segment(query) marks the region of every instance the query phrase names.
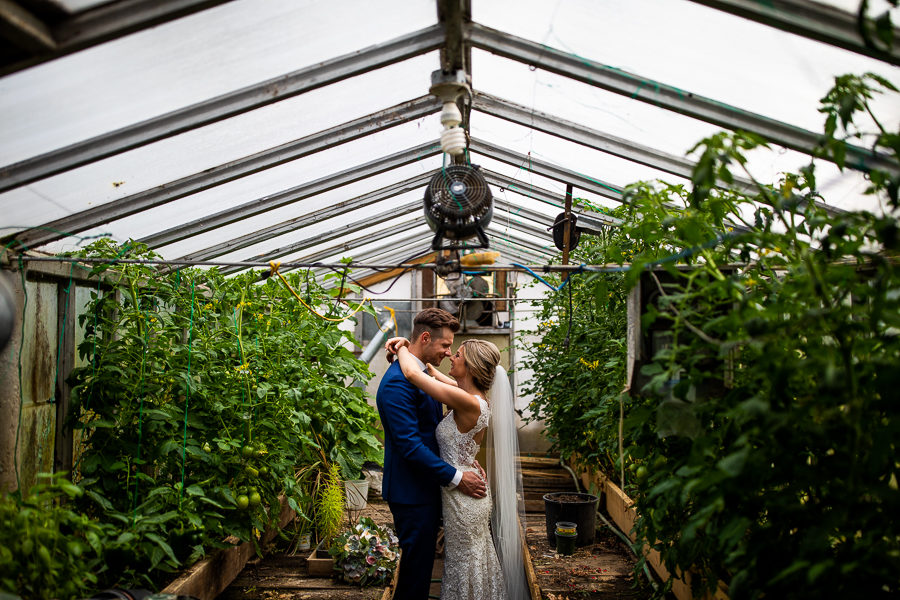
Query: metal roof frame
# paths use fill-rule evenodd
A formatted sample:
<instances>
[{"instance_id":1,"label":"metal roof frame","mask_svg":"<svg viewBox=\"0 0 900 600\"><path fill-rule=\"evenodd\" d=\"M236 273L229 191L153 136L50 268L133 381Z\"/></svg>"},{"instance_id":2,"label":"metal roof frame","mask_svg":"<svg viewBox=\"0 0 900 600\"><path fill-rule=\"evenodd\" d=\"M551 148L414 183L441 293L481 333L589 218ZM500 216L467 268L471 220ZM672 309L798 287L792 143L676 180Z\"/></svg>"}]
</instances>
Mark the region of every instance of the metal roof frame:
<instances>
[{"instance_id":1,"label":"metal roof frame","mask_svg":"<svg viewBox=\"0 0 900 600\"><path fill-rule=\"evenodd\" d=\"M837 8L807 0L767 0L763 2L756 0L691 0L696 3L730 13L792 33L893 64L900 65L900 36L900 32L895 27L893 35L895 47L885 50L874 47L867 42L860 32L860 26L857 17Z\"/></svg>"},{"instance_id":2,"label":"metal roof frame","mask_svg":"<svg viewBox=\"0 0 900 600\"><path fill-rule=\"evenodd\" d=\"M732 130L741 130L757 133L773 143L810 155L814 154L820 135L813 132L659 82L493 29L474 23L467 28L467 36L473 46L500 56L542 69L621 95ZM862 147L848 145L846 166L858 170L869 171L872 167L895 172L899 166L889 157L874 153Z\"/></svg>"},{"instance_id":3,"label":"metal roof frame","mask_svg":"<svg viewBox=\"0 0 900 600\"><path fill-rule=\"evenodd\" d=\"M424 29L95 137L0 168L0 193L163 139L281 101L330 84L436 50L441 50L441 69L471 71L471 48L476 48L674 112L731 129L751 130L784 147L811 154L820 136L797 127L472 22L470 0L437 0L438 23ZM48 229L78 233L386 129L439 111L439 102L431 96L422 96L304 137L120 199L76 213L22 233L5 236L19 240L26 247L40 246L65 237ZM437 141L416 146L141 238L152 248L160 248L440 153ZM774 0L763 6L751 0L692 0L701 4L885 61L900 65L900 44L889 53L867 46L852 15L808 0ZM684 178L690 178L694 162L476 91L463 112L466 124L473 110ZM431 176L425 173L190 253L182 259L206 259L232 252L422 187ZM621 203L623 188L477 138L470 139L469 151ZM111 17L105 34L98 25L93 40L100 40L224 3L228 0L174 0L165 8L153 9L153 0L120 0L105 6ZM269 260L314 247L415 211L417 205L411 202L312 238L303 238L267 252L251 260ZM484 173L489 182L562 210L566 197L485 169ZM900 168L894 160L861 147L850 147L846 166L864 171L874 167L897 173ZM496 209L544 225L551 223L553 216L496 199ZM316 252L312 256L327 256L372 242L371 233ZM547 232L513 217L509 231L548 240ZM506 241L545 258L556 253L512 234ZM616 221L605 216L578 214L586 226L600 228ZM401 225L404 231L421 224L424 219L417 218ZM400 231L397 226L376 235L383 237ZM750 187L753 182L741 179L735 187ZM433 237L426 228L415 240ZM141 7L131 19L127 7ZM497 233L496 220L487 229ZM91 43L89 35L76 43ZM229 266L228 274L242 269Z\"/></svg>"},{"instance_id":4,"label":"metal roof frame","mask_svg":"<svg viewBox=\"0 0 900 600\"><path fill-rule=\"evenodd\" d=\"M345 212L365 207L410 191L422 188L432 176L429 174L421 174L382 188L323 208L271 226L180 257L178 260L202 260L212 258L247 247L274 237L310 226L320 221L339 216Z\"/></svg>"},{"instance_id":5,"label":"metal roof frame","mask_svg":"<svg viewBox=\"0 0 900 600\"><path fill-rule=\"evenodd\" d=\"M198 103L13 164L0 168L0 192L5 191L157 141L287 99L324 86L440 48L444 41L443 29L439 24L372 47L354 52Z\"/></svg>"},{"instance_id":6,"label":"metal roof frame","mask_svg":"<svg viewBox=\"0 0 900 600\"><path fill-rule=\"evenodd\" d=\"M33 56L16 62L0 69L0 74L7 74L148 28L190 15L232 1L228 0L167 0L163 2L156 0L118 0L59 19L54 23L49 23L20 6L9 3L17 13L18 23L9 23L18 30L22 48L33 50Z\"/></svg>"},{"instance_id":7,"label":"metal roof frame","mask_svg":"<svg viewBox=\"0 0 900 600\"><path fill-rule=\"evenodd\" d=\"M152 247L160 247L263 213L383 172L438 154L441 149L434 143L425 143L321 178L271 195L256 199L240 205L169 229L138 240Z\"/></svg>"},{"instance_id":8,"label":"metal roof frame","mask_svg":"<svg viewBox=\"0 0 900 600\"><path fill-rule=\"evenodd\" d=\"M436 112L441 108L433 96L423 96L386 109L309 135L304 137L185 177L148 190L142 191L50 222L45 227L50 229L29 230L18 235L17 239L26 247L37 246L61 239L66 236L58 232L78 233L116 219L123 218L144 210L150 209L229 182L336 146Z\"/></svg>"}]
</instances>

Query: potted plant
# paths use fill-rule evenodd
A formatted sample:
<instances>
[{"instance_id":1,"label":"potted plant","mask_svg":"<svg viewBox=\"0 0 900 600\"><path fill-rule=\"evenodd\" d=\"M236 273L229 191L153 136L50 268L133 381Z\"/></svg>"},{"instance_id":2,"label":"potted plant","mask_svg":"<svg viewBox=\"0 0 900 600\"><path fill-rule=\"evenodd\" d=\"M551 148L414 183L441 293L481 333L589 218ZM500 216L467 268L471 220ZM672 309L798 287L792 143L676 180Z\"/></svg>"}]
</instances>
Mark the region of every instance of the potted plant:
<instances>
[{"instance_id":1,"label":"potted plant","mask_svg":"<svg viewBox=\"0 0 900 600\"><path fill-rule=\"evenodd\" d=\"M371 518L361 517L357 525L336 537L329 548L329 554L333 557L336 576L344 582L362 587L384 585L389 582L399 562L399 541L390 528L378 526Z\"/></svg>"},{"instance_id":2,"label":"potted plant","mask_svg":"<svg viewBox=\"0 0 900 600\"><path fill-rule=\"evenodd\" d=\"M339 466L335 463L326 466L324 462L319 465L323 467L316 475L313 504L315 529L317 534L318 544L307 560L308 574L313 575L331 575L333 566L333 561L327 551L331 541L340 531L344 508L344 493Z\"/></svg>"}]
</instances>

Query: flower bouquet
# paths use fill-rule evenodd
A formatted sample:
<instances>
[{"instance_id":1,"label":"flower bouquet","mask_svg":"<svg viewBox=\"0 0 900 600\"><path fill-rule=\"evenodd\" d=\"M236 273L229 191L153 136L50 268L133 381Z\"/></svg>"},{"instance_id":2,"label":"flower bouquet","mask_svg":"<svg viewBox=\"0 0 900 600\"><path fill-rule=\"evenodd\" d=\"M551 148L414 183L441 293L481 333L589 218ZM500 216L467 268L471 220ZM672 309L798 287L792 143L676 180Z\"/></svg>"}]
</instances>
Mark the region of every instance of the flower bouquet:
<instances>
[{"instance_id":1,"label":"flower bouquet","mask_svg":"<svg viewBox=\"0 0 900 600\"><path fill-rule=\"evenodd\" d=\"M334 559L337 577L345 582L363 587L367 585L383 585L388 582L399 561L399 541L390 528L378 526L371 518L362 517L354 528L337 536L328 551Z\"/></svg>"}]
</instances>

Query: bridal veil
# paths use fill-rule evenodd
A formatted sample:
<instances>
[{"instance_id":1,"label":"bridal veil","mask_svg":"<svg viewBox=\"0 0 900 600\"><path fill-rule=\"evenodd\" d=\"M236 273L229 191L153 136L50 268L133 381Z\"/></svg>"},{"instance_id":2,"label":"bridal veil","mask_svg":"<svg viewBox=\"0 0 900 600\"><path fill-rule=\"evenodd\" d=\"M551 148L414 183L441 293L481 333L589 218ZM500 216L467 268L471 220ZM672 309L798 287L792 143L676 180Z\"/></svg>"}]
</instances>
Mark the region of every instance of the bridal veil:
<instances>
[{"instance_id":1,"label":"bridal veil","mask_svg":"<svg viewBox=\"0 0 900 600\"><path fill-rule=\"evenodd\" d=\"M525 529L521 471L517 462L519 449L512 390L506 370L498 365L490 392L491 404L491 425L488 429L486 444L487 472L494 503L491 520L494 542L506 584L508 596L511 600L528 600L529 594L524 573L524 564L522 546Z\"/></svg>"}]
</instances>

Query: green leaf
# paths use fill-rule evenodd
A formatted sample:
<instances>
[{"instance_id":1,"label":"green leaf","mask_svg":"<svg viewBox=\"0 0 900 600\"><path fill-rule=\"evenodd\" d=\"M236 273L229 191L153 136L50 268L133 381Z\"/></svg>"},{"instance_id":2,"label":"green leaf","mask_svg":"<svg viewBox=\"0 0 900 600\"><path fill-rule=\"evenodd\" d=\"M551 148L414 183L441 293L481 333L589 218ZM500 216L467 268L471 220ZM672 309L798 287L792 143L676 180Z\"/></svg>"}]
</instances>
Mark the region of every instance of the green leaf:
<instances>
[{"instance_id":1,"label":"green leaf","mask_svg":"<svg viewBox=\"0 0 900 600\"><path fill-rule=\"evenodd\" d=\"M718 469L732 477L738 477L743 470L749 455L749 448L744 448L730 454L718 461L717 465Z\"/></svg>"},{"instance_id":2,"label":"green leaf","mask_svg":"<svg viewBox=\"0 0 900 600\"><path fill-rule=\"evenodd\" d=\"M157 546L165 552L166 556L168 556L173 565L176 566L180 564L169 544L156 534L152 533L147 533L145 537L150 540L156 543Z\"/></svg>"}]
</instances>

